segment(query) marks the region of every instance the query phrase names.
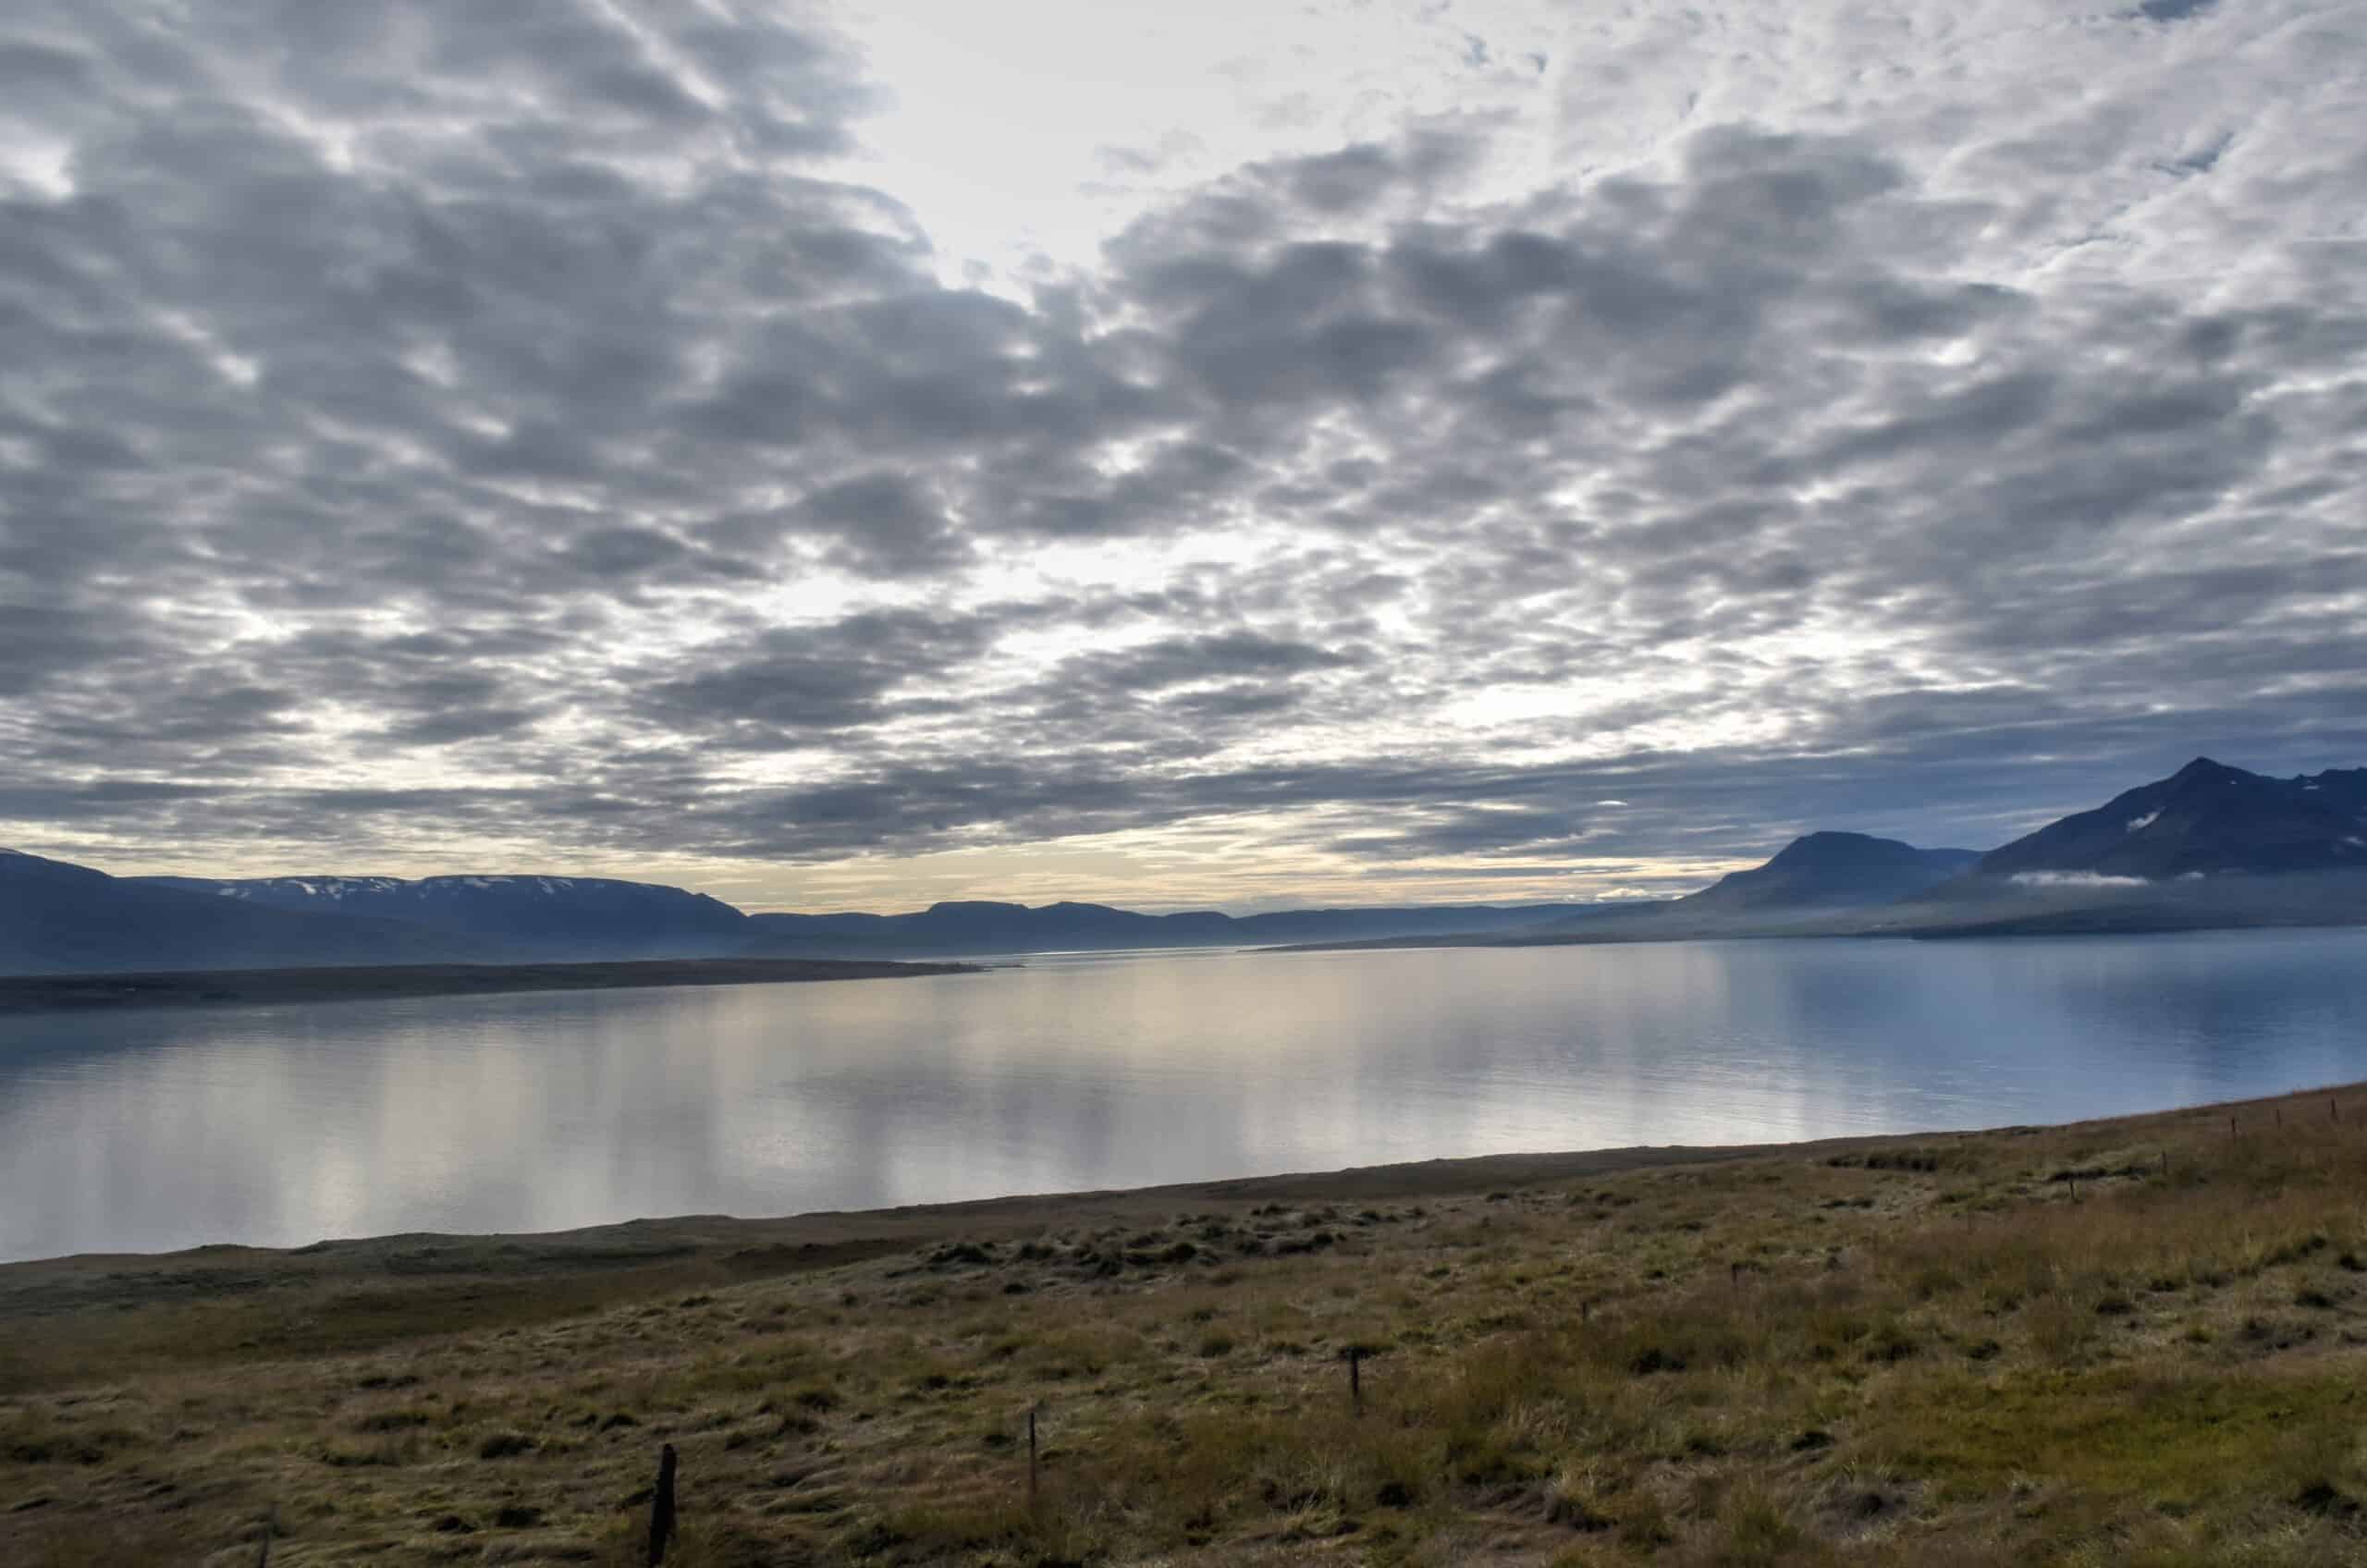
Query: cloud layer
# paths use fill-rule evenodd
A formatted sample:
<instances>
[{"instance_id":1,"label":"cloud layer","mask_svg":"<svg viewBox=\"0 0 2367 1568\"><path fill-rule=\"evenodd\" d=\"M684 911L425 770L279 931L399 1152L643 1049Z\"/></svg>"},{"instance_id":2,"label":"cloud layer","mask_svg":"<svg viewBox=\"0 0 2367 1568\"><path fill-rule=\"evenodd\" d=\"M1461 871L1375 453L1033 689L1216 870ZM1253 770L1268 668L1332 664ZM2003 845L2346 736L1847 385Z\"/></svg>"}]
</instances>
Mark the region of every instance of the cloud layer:
<instances>
[{"instance_id":1,"label":"cloud layer","mask_svg":"<svg viewBox=\"0 0 2367 1568\"><path fill-rule=\"evenodd\" d=\"M731 7L409 0L373 8L117 3L12 11L0 55L0 839L127 868L449 869L466 861L667 870L753 903L896 902L927 856L967 852L1007 890L1219 900L1663 888L1824 825L1982 846L2204 751L2272 770L2367 755L2367 28L2342 7L2156 6L2069 21L2042 6L1646 12L1615 34L1572 30L1498 113L1415 116L1343 149L1257 159L1148 197L1085 266L1042 264L1024 287L959 288L917 214L865 174L864 126L894 94L827 19Z\"/></svg>"}]
</instances>

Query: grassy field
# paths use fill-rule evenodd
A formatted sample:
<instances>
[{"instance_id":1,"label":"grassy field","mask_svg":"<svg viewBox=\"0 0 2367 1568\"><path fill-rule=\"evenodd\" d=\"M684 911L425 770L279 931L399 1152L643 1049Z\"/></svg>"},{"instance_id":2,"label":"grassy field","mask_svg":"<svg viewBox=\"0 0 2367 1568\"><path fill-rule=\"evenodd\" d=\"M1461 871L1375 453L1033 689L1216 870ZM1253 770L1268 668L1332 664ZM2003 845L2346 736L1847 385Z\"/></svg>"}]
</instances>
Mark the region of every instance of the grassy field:
<instances>
[{"instance_id":1,"label":"grassy field","mask_svg":"<svg viewBox=\"0 0 2367 1568\"><path fill-rule=\"evenodd\" d=\"M2367 1092L2347 1091L2107 1122L1712 1154L1683 1151L1466 1162L1195 1188L768 1222L683 1221L530 1240L403 1238L279 1254L223 1250L0 1268L0 1563L252 1563L274 1517L273 1563L634 1562L660 1442L681 1452L681 1568L758 1563L2318 1564L2367 1561ZM1040 1477L1031 1501L1025 1428L1039 1411ZM1349 1350L1361 1352L1362 1410L1349 1403Z\"/></svg>"}]
</instances>

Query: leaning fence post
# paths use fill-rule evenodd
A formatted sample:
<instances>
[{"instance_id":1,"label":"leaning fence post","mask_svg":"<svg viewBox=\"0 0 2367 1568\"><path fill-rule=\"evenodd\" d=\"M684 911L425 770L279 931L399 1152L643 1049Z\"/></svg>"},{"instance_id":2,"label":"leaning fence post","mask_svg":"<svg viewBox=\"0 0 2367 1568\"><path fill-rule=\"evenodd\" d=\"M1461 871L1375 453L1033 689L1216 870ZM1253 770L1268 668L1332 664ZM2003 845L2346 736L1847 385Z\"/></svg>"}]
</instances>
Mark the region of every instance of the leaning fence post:
<instances>
[{"instance_id":1,"label":"leaning fence post","mask_svg":"<svg viewBox=\"0 0 2367 1568\"><path fill-rule=\"evenodd\" d=\"M678 1459L674 1446L665 1443L661 1448L659 1469L653 1499L648 1548L648 1563L654 1568L662 1563L668 1543L674 1533L676 1508L675 1488Z\"/></svg>"},{"instance_id":2,"label":"leaning fence post","mask_svg":"<svg viewBox=\"0 0 2367 1568\"><path fill-rule=\"evenodd\" d=\"M276 1521L276 1508L275 1503L266 1513L263 1522L263 1534L257 1562L257 1568L268 1568Z\"/></svg>"}]
</instances>

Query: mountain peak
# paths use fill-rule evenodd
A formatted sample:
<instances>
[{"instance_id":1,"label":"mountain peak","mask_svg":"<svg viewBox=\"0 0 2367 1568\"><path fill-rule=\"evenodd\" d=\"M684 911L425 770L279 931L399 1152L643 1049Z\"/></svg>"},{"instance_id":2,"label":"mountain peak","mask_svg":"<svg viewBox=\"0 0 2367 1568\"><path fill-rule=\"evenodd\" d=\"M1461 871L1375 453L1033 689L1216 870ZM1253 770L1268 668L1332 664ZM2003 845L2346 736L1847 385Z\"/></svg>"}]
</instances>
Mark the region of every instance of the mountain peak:
<instances>
[{"instance_id":1,"label":"mountain peak","mask_svg":"<svg viewBox=\"0 0 2367 1568\"><path fill-rule=\"evenodd\" d=\"M1789 842L1774 858L1779 860L1788 855L1837 851L1860 851L1875 846L1894 847L1903 850L1913 849L1901 841L1855 832L1835 830L1817 830L1798 837Z\"/></svg>"},{"instance_id":2,"label":"mountain peak","mask_svg":"<svg viewBox=\"0 0 2367 1568\"><path fill-rule=\"evenodd\" d=\"M2100 807L2067 816L1985 856L1981 870L1991 876L2061 872L2160 880L2182 876L2352 870L2367 864L2367 837L2361 834L2361 816L2367 812L2367 773L2335 770L2287 779L2273 778L2200 755L2172 776L2125 792Z\"/></svg>"},{"instance_id":3,"label":"mountain peak","mask_svg":"<svg viewBox=\"0 0 2367 1568\"><path fill-rule=\"evenodd\" d=\"M1973 851L1923 850L1902 841L1853 832L1818 831L1796 839L1761 866L1730 875L1680 902L1697 908L1728 912L1831 908L1888 901L1918 892L1962 872L1979 858Z\"/></svg>"}]
</instances>

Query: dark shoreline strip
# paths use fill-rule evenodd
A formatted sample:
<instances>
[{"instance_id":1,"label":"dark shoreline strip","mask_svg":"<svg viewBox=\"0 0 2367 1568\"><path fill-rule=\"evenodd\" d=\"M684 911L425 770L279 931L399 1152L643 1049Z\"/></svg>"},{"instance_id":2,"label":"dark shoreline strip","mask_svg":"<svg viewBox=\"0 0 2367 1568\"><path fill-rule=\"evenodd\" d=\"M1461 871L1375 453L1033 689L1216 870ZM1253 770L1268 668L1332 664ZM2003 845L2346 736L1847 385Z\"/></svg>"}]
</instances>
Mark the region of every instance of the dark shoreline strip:
<instances>
[{"instance_id":1,"label":"dark shoreline strip","mask_svg":"<svg viewBox=\"0 0 2367 1568\"><path fill-rule=\"evenodd\" d=\"M311 1002L533 991L806 982L980 973L972 964L791 959L681 959L626 962L480 965L453 964L0 976L0 1015L38 1011L74 1011L139 1007Z\"/></svg>"}]
</instances>

